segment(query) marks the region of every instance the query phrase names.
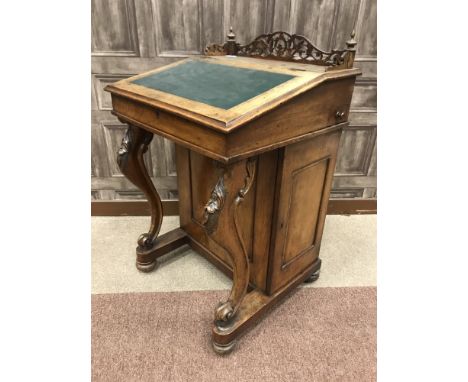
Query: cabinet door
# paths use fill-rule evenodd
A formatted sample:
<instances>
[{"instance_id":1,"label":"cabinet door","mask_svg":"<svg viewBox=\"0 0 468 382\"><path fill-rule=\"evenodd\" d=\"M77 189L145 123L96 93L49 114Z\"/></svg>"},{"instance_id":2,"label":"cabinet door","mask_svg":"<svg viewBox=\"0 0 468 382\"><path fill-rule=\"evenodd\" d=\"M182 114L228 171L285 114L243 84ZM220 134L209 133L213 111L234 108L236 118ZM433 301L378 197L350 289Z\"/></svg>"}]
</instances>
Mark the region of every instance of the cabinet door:
<instances>
[{"instance_id":1,"label":"cabinet door","mask_svg":"<svg viewBox=\"0 0 468 382\"><path fill-rule=\"evenodd\" d=\"M269 292L273 293L310 267L318 257L324 224L336 160L336 155L342 130L339 130L291 145L284 148L278 170L276 208L273 236L273 244L269 279L270 283Z\"/></svg>"}]
</instances>

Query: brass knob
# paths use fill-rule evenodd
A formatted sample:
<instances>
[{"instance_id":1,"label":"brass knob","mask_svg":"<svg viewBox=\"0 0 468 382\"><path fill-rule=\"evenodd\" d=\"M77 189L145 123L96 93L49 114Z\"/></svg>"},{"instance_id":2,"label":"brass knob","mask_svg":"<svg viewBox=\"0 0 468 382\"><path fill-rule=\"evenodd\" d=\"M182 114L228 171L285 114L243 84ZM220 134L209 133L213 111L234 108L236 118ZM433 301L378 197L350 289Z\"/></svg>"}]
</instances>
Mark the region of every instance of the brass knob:
<instances>
[{"instance_id":1,"label":"brass knob","mask_svg":"<svg viewBox=\"0 0 468 382\"><path fill-rule=\"evenodd\" d=\"M341 119L345 116L345 112L341 111L337 111L335 115L337 119Z\"/></svg>"}]
</instances>

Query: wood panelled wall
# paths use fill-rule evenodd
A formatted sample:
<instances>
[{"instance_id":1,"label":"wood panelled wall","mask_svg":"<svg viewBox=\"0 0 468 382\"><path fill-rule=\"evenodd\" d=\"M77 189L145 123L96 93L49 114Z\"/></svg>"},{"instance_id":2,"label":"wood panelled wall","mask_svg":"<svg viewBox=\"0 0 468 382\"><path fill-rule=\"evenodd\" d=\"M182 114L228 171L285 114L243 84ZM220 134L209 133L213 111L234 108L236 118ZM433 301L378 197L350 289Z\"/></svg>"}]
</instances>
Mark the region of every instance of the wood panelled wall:
<instances>
[{"instance_id":1,"label":"wood panelled wall","mask_svg":"<svg viewBox=\"0 0 468 382\"><path fill-rule=\"evenodd\" d=\"M122 176L116 162L116 154L125 130L124 126L110 113L111 105L110 95L102 90L108 83L179 60L189 55L201 53L205 45L211 42L224 42L228 29L232 25L240 43L247 43L259 34L280 30L301 34L307 37L322 49L343 48L353 28L359 45L355 65L362 69L363 75L358 78L351 107L350 124L342 136L331 198L376 198L376 107L377 91L376 0L92 0L92 199L103 200L126 199L144 199L144 195ZM163 199L178 199L173 144L165 139L155 136L146 159L155 184Z\"/></svg>"}]
</instances>

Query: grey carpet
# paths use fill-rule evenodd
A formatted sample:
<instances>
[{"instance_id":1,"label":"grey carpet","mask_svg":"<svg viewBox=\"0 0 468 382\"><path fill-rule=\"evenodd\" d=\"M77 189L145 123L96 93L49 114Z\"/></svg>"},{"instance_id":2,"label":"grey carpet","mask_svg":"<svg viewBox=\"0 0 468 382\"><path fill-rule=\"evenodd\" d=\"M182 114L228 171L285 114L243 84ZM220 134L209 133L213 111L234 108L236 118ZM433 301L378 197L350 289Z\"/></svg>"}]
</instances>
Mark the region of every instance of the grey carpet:
<instances>
[{"instance_id":1,"label":"grey carpet","mask_svg":"<svg viewBox=\"0 0 468 382\"><path fill-rule=\"evenodd\" d=\"M227 295L227 291L212 291L100 294L92 295L92 367L93 381L224 381L310 381L355 381L364 382L376 380L376 289L372 287L325 288L297 288L253 329L240 339L233 353L223 357L217 355L212 351L210 343L211 320L215 304Z\"/></svg>"}]
</instances>

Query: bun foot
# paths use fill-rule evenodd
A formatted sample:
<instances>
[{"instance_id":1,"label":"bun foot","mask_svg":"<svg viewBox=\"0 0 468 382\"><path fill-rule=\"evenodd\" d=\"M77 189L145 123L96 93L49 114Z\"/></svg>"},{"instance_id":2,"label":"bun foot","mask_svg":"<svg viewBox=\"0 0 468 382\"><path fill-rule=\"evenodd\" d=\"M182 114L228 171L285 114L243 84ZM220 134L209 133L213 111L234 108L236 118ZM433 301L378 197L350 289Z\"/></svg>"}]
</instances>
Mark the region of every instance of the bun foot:
<instances>
[{"instance_id":1,"label":"bun foot","mask_svg":"<svg viewBox=\"0 0 468 382\"><path fill-rule=\"evenodd\" d=\"M136 262L136 268L140 271L146 273L153 271L157 266L157 261L156 258L153 262L149 263L142 263Z\"/></svg>"},{"instance_id":2,"label":"bun foot","mask_svg":"<svg viewBox=\"0 0 468 382\"><path fill-rule=\"evenodd\" d=\"M212 342L213 348L216 353L220 355L224 355L230 353L234 347L236 343L236 342L234 339L233 341L225 345L223 344L217 344L216 342Z\"/></svg>"},{"instance_id":3,"label":"bun foot","mask_svg":"<svg viewBox=\"0 0 468 382\"><path fill-rule=\"evenodd\" d=\"M314 282L319 278L320 274L320 270L317 270L317 271L311 274L308 278L304 280L304 283L310 283Z\"/></svg>"}]
</instances>

